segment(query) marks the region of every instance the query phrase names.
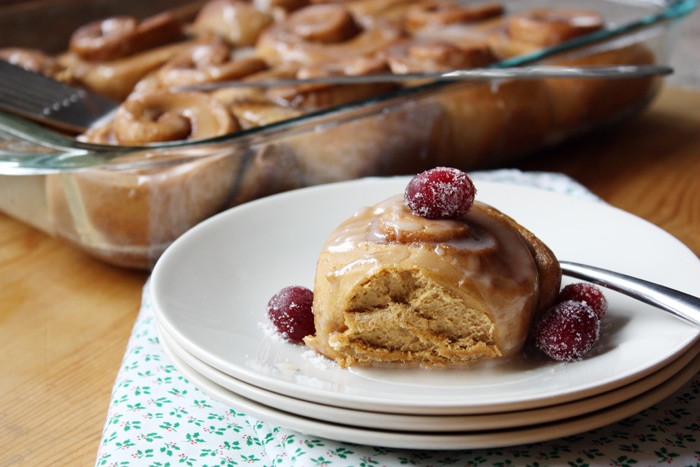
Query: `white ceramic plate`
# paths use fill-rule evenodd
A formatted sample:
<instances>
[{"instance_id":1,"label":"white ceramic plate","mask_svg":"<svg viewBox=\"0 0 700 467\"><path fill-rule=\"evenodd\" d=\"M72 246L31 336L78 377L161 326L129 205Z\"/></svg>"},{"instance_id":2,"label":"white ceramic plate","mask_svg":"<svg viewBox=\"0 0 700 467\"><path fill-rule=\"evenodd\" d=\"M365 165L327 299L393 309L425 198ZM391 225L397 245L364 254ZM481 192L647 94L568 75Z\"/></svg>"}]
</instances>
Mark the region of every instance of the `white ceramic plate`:
<instances>
[{"instance_id":1,"label":"white ceramic plate","mask_svg":"<svg viewBox=\"0 0 700 467\"><path fill-rule=\"evenodd\" d=\"M250 416L311 436L331 439L337 441L390 448L444 450L497 448L546 441L582 433L605 426L635 414L670 396L696 375L700 368L700 356L665 382L649 391L618 404L590 414L558 421L553 423L530 426L516 429L475 432L407 432L369 429L325 422L300 416L270 407L241 396L218 385L191 368L174 353L171 358L174 365L188 379L211 397Z\"/></svg>"},{"instance_id":2,"label":"white ceramic plate","mask_svg":"<svg viewBox=\"0 0 700 467\"><path fill-rule=\"evenodd\" d=\"M373 429L406 432L415 432L418 426L422 432L460 432L473 431L480 432L502 429L511 429L552 422L587 414L616 405L644 393L664 383L686 367L700 353L700 343L695 344L691 349L669 364L652 374L623 387L591 397L567 403L529 410L469 415L411 415L371 412L334 407L293 398L256 387L221 372L201 361L178 345L165 331L159 328L159 339L167 355L186 364L189 368L200 376L237 395L267 406L296 415L332 423L342 420L344 425Z\"/></svg>"},{"instance_id":3,"label":"white ceramic plate","mask_svg":"<svg viewBox=\"0 0 700 467\"><path fill-rule=\"evenodd\" d=\"M471 414L532 409L584 398L620 387L654 372L688 349L700 334L695 328L654 308L609 291L610 309L597 350L583 360L575 363L557 363L533 354L505 363L463 371L407 369L343 369L314 355L305 347L284 342L269 331L264 308L270 297L282 287L294 284L312 286L318 252L328 232L357 209L403 191L408 179L366 179L299 190L248 203L209 219L179 238L162 256L151 275L151 292L156 319L184 349L218 370L259 388L313 402L353 409L410 414ZM529 187L478 182L478 199L498 207L542 238L561 259L593 264L654 281L700 296L700 261L687 247L662 230L641 219L607 205Z\"/></svg>"}]
</instances>

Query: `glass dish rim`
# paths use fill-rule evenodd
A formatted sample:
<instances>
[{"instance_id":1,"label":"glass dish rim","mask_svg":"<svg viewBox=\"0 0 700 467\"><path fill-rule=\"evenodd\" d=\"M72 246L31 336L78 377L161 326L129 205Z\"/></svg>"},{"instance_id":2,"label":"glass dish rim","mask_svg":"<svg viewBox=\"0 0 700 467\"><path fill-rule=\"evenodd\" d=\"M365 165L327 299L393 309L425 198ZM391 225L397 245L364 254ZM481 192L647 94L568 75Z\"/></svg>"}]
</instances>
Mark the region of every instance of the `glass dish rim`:
<instances>
[{"instance_id":1,"label":"glass dish rim","mask_svg":"<svg viewBox=\"0 0 700 467\"><path fill-rule=\"evenodd\" d=\"M176 141L138 146L108 145L82 142L22 118L0 111L0 131L60 152L34 155L5 153L0 150L0 174L46 173L59 172L101 167L119 170L131 168L152 167L158 163L165 164L181 163L187 160L206 156L177 157L159 161L145 160L115 163L114 159L145 151L156 152L232 144L255 143L256 139L273 137L292 128L314 127L337 114L360 112L364 109L372 109L377 105L390 103L451 87L470 85L474 83L434 82L412 87L407 87L341 105L329 107L277 122L229 133L215 137L188 141ZM642 2L651 6L659 5L659 11L613 27L603 29L536 52L510 58L494 64L492 68L504 68L525 66L556 55L654 27L667 22L681 19L697 8L698 0L646 0Z\"/></svg>"}]
</instances>

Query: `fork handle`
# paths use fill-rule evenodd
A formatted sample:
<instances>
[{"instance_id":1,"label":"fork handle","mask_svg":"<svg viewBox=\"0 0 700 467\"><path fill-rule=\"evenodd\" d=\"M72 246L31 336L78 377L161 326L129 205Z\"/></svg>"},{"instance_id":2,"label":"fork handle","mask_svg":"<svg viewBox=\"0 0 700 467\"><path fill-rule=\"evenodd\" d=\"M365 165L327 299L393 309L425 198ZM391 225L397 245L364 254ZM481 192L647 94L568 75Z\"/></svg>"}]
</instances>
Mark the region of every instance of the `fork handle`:
<instances>
[{"instance_id":1,"label":"fork handle","mask_svg":"<svg viewBox=\"0 0 700 467\"><path fill-rule=\"evenodd\" d=\"M627 295L640 301L664 310L677 317L682 319L700 329L700 298L665 286L623 274L587 265L565 261L561 261L560 264L564 275L585 280L621 293Z\"/></svg>"}]
</instances>

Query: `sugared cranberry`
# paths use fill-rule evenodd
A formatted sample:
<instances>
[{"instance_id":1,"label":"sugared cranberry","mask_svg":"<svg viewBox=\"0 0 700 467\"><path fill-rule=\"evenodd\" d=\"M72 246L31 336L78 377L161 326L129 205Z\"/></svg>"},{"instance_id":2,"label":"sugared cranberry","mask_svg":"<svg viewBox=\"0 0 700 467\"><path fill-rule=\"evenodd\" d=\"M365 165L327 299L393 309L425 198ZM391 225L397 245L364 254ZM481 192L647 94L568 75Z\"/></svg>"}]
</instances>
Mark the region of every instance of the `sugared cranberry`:
<instances>
[{"instance_id":1,"label":"sugared cranberry","mask_svg":"<svg viewBox=\"0 0 700 467\"><path fill-rule=\"evenodd\" d=\"M567 284L560 292L558 300L560 302L571 300L583 302L589 305L594 310L602 321L608 309L608 303L601 289L592 284L583 282Z\"/></svg>"},{"instance_id":2,"label":"sugared cranberry","mask_svg":"<svg viewBox=\"0 0 700 467\"><path fill-rule=\"evenodd\" d=\"M454 168L442 167L437 167L418 174L408 183L404 195L406 206L416 215L431 219L447 219L460 217L467 213L473 204L476 192L473 182L466 173Z\"/></svg>"},{"instance_id":3,"label":"sugared cranberry","mask_svg":"<svg viewBox=\"0 0 700 467\"><path fill-rule=\"evenodd\" d=\"M536 345L543 352L551 358L560 361L572 361L577 360L591 350L598 339L600 334L601 321L595 311L588 305L582 302L570 300L558 303L547 311L536 325L535 334Z\"/></svg>"},{"instance_id":4,"label":"sugared cranberry","mask_svg":"<svg viewBox=\"0 0 700 467\"><path fill-rule=\"evenodd\" d=\"M301 343L304 337L315 333L314 318L312 313L313 293L310 289L302 286L290 286L282 289L273 296L269 301L267 305L267 312L269 318L280 334L292 342Z\"/></svg>"}]
</instances>

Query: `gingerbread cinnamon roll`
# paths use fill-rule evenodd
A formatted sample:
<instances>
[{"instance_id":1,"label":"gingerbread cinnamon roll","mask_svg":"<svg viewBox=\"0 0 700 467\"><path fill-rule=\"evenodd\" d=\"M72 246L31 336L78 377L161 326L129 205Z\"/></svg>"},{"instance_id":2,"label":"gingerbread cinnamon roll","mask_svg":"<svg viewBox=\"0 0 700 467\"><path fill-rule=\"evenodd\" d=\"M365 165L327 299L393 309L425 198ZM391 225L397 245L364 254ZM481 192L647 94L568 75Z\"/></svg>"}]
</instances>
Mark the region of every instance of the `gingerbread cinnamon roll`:
<instances>
[{"instance_id":1,"label":"gingerbread cinnamon roll","mask_svg":"<svg viewBox=\"0 0 700 467\"><path fill-rule=\"evenodd\" d=\"M86 24L75 31L70 40L69 48L81 58L90 61L108 61L126 57L156 47L184 39L183 25L179 17L170 12L164 12L141 21L133 17L112 17Z\"/></svg>"},{"instance_id":2,"label":"gingerbread cinnamon roll","mask_svg":"<svg viewBox=\"0 0 700 467\"><path fill-rule=\"evenodd\" d=\"M285 61L308 64L318 62L329 62L342 57L350 57L374 54L399 39L402 34L400 28L393 24L381 21L366 22L363 24L344 4L320 4L309 6L293 12L287 19L268 28L261 36L256 46L257 53L269 62L275 64Z\"/></svg>"},{"instance_id":3,"label":"gingerbread cinnamon roll","mask_svg":"<svg viewBox=\"0 0 700 467\"><path fill-rule=\"evenodd\" d=\"M313 110L340 105L370 97L397 88L395 83L357 83L352 85L316 84L309 84L297 86L287 86L275 87L268 90L267 95L273 100L297 108L308 110ZM390 71L386 60L377 56L358 56L345 59L341 58L329 63L316 63L300 67L295 78L304 79L318 77L341 76L359 76L386 72Z\"/></svg>"},{"instance_id":4,"label":"gingerbread cinnamon roll","mask_svg":"<svg viewBox=\"0 0 700 467\"><path fill-rule=\"evenodd\" d=\"M579 128L585 127L618 117L622 109L629 111L642 106L653 93L657 81L653 78L640 78L624 80L596 79L572 79L542 79L546 89L545 98L550 104L552 132L563 136ZM530 53L561 44L572 39L596 32L604 27L604 19L598 12L578 9L552 9L531 10L508 17L498 28L492 28L486 39L501 57L506 58L526 53ZM608 50L574 51L569 57L560 55L548 64L567 66L604 66L650 64L654 62L653 54L640 43Z\"/></svg>"},{"instance_id":5,"label":"gingerbread cinnamon roll","mask_svg":"<svg viewBox=\"0 0 700 467\"><path fill-rule=\"evenodd\" d=\"M466 166L483 168L496 166L537 147L550 129L552 115L544 81L512 80L495 83L457 83L444 90L434 99L441 107L446 117L441 129L442 141L450 158L448 165L462 167ZM498 61L487 42L465 37L451 43L444 35L439 38L420 37L398 43L384 51L394 73L407 73L485 67Z\"/></svg>"},{"instance_id":6,"label":"gingerbread cinnamon roll","mask_svg":"<svg viewBox=\"0 0 700 467\"><path fill-rule=\"evenodd\" d=\"M551 305L558 292L561 275L556 257L546 245L514 220L490 206L476 202L468 213L455 219L443 220L426 219L412 213L405 205L403 195L397 195L376 204L360 209L330 233L319 256L314 284L313 313L316 333L303 339L308 346L344 367L356 365L392 365L425 366L466 365L478 360L508 358L519 354L525 345L534 316Z\"/></svg>"},{"instance_id":7,"label":"gingerbread cinnamon roll","mask_svg":"<svg viewBox=\"0 0 700 467\"><path fill-rule=\"evenodd\" d=\"M204 139L222 135L235 131L239 126L236 120L225 106L204 93L194 92L173 93L165 91L159 91L146 94L135 95L123 102L117 111L114 120L105 126L88 130L80 139L94 143L139 146L157 142Z\"/></svg>"},{"instance_id":8,"label":"gingerbread cinnamon roll","mask_svg":"<svg viewBox=\"0 0 700 467\"><path fill-rule=\"evenodd\" d=\"M267 94L268 88L254 86L248 87L244 86L240 87L232 86L234 87L225 87L211 92L212 97L229 106L240 102L261 101L270 101ZM292 79L296 77L300 66L294 63L284 63L279 65L268 67L263 70L255 72L241 78L242 82L253 81L283 79Z\"/></svg>"},{"instance_id":9,"label":"gingerbread cinnamon roll","mask_svg":"<svg viewBox=\"0 0 700 467\"><path fill-rule=\"evenodd\" d=\"M253 0L253 5L260 10L271 13L276 19L280 19L292 12L309 5L312 1L308 0Z\"/></svg>"},{"instance_id":10,"label":"gingerbread cinnamon roll","mask_svg":"<svg viewBox=\"0 0 700 467\"><path fill-rule=\"evenodd\" d=\"M95 92L120 101L125 99L133 90L135 85L148 74L162 65L189 46L191 42L185 41L166 45L141 52L131 56L103 62L92 62L83 59L73 52L67 52L56 59L62 68L67 81L77 84Z\"/></svg>"},{"instance_id":11,"label":"gingerbread cinnamon roll","mask_svg":"<svg viewBox=\"0 0 700 467\"><path fill-rule=\"evenodd\" d=\"M412 33L420 30L459 24L466 24L502 16L505 10L502 4L495 3L466 4L448 0L429 0L419 2L409 7L406 12L404 21L406 29Z\"/></svg>"},{"instance_id":12,"label":"gingerbread cinnamon roll","mask_svg":"<svg viewBox=\"0 0 700 467\"><path fill-rule=\"evenodd\" d=\"M179 86L193 85L212 82L240 79L268 68L266 62L260 58L253 55L237 54L236 50L221 40L213 40L208 42L194 44L183 50L156 70L138 82L134 88L134 92L146 92L158 89L167 89Z\"/></svg>"},{"instance_id":13,"label":"gingerbread cinnamon roll","mask_svg":"<svg viewBox=\"0 0 700 467\"><path fill-rule=\"evenodd\" d=\"M257 41L262 31L274 21L273 13L260 9L250 2L239 0L211 0L204 5L195 19L191 26L191 31L195 36L206 38L212 36L218 37L235 46L253 46Z\"/></svg>"},{"instance_id":14,"label":"gingerbread cinnamon roll","mask_svg":"<svg viewBox=\"0 0 700 467\"><path fill-rule=\"evenodd\" d=\"M442 39L424 38L415 38L396 43L385 50L384 55L392 71L398 74L421 72L442 71L480 67L495 63L497 60L490 47L486 42L475 40L461 40L457 43Z\"/></svg>"},{"instance_id":15,"label":"gingerbread cinnamon roll","mask_svg":"<svg viewBox=\"0 0 700 467\"><path fill-rule=\"evenodd\" d=\"M0 48L0 59L25 69L31 71L55 78L59 75L62 68L54 57L39 50L19 47L9 47L7 48Z\"/></svg>"},{"instance_id":16,"label":"gingerbread cinnamon roll","mask_svg":"<svg viewBox=\"0 0 700 467\"><path fill-rule=\"evenodd\" d=\"M229 206L239 173L242 158L230 147L204 153L191 149L191 161L183 160L188 154L182 149L175 154L166 151L135 154L134 160L140 168L121 168L117 170L98 168L80 172L55 174L46 176L46 185L49 214L55 234L108 263L129 268L150 269L168 245L191 227ZM152 167L143 167L144 159L153 161Z\"/></svg>"},{"instance_id":17,"label":"gingerbread cinnamon roll","mask_svg":"<svg viewBox=\"0 0 700 467\"><path fill-rule=\"evenodd\" d=\"M305 113L301 110L293 107L281 105L270 100L259 98L261 99L239 100L229 106L231 112L237 119L243 129L259 127L286 120L299 117Z\"/></svg>"},{"instance_id":18,"label":"gingerbread cinnamon roll","mask_svg":"<svg viewBox=\"0 0 700 467\"><path fill-rule=\"evenodd\" d=\"M646 105L662 83L659 77L639 77L626 79L544 79L551 104L554 126L564 134L578 129L614 120L633 112L637 112ZM556 64L564 66L608 66L653 64L655 60L652 52L642 44L631 44L624 47L602 51L583 57L574 55L569 58L557 59Z\"/></svg>"},{"instance_id":19,"label":"gingerbread cinnamon roll","mask_svg":"<svg viewBox=\"0 0 700 467\"><path fill-rule=\"evenodd\" d=\"M110 167L47 176L47 197L55 233L87 250L96 257L121 266L148 269L170 243L191 227L230 205L244 158L235 144L218 146L147 149L113 161L121 168L112 171ZM143 146L153 142L205 138L222 135L238 129L238 123L225 106L204 93L179 93L155 92L128 99L119 109L113 123L87 132L81 139L95 143Z\"/></svg>"},{"instance_id":20,"label":"gingerbread cinnamon roll","mask_svg":"<svg viewBox=\"0 0 700 467\"><path fill-rule=\"evenodd\" d=\"M574 9L536 9L525 13L512 16L508 22L508 34L515 40L533 44L543 48L552 46L599 30L604 27L604 21L601 15L594 11Z\"/></svg>"},{"instance_id":21,"label":"gingerbread cinnamon roll","mask_svg":"<svg viewBox=\"0 0 700 467\"><path fill-rule=\"evenodd\" d=\"M487 21L474 28L474 33L481 35L487 40L500 58L507 58L535 52L596 31L604 28L604 21L601 15L594 11L575 9L552 9L536 9L516 14L500 19Z\"/></svg>"},{"instance_id":22,"label":"gingerbread cinnamon roll","mask_svg":"<svg viewBox=\"0 0 700 467\"><path fill-rule=\"evenodd\" d=\"M269 89L261 87L229 87L214 91L210 94L214 99L226 106L236 118L242 129L258 127L285 120L302 116L304 111L298 108L293 107L282 101L271 98ZM244 81L269 80L295 78L299 69L296 64L284 64L276 67L272 67L256 73L250 74L240 80Z\"/></svg>"},{"instance_id":23,"label":"gingerbread cinnamon roll","mask_svg":"<svg viewBox=\"0 0 700 467\"><path fill-rule=\"evenodd\" d=\"M370 21L377 18L381 18L382 20L401 23L405 14L406 10L414 4L416 0L351 0L353 1L344 2L354 15L364 21Z\"/></svg>"}]
</instances>

